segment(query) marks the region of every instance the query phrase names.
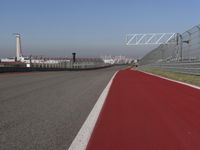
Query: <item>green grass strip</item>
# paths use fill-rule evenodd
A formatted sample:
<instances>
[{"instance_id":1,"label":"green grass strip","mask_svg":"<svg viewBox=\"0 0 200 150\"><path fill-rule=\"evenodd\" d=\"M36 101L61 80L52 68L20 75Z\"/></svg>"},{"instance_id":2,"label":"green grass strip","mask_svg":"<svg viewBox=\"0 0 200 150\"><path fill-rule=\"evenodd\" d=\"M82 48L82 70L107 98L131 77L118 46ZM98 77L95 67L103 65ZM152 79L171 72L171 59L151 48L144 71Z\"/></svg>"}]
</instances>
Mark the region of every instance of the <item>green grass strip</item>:
<instances>
[{"instance_id":1,"label":"green grass strip","mask_svg":"<svg viewBox=\"0 0 200 150\"><path fill-rule=\"evenodd\" d=\"M180 73L169 71L163 70L158 68L144 67L139 67L136 69L143 71L158 75L171 79L178 80L176 81L181 81L187 83L195 85L200 86L200 76L194 75L192 75Z\"/></svg>"}]
</instances>

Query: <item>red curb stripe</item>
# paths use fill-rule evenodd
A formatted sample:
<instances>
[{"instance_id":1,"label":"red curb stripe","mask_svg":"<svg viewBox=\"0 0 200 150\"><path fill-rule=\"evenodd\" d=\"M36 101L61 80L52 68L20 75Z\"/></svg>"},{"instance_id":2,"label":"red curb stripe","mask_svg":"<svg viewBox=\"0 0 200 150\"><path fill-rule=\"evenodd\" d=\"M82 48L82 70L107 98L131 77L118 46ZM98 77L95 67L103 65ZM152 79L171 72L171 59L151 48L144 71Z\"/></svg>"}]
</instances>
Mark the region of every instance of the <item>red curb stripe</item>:
<instances>
[{"instance_id":1,"label":"red curb stripe","mask_svg":"<svg viewBox=\"0 0 200 150\"><path fill-rule=\"evenodd\" d=\"M164 150L199 150L200 148L200 90L192 88L187 86L149 75L141 72L128 70L123 70L118 73L114 80L107 98L94 130L87 147L88 150L133 150L131 149L140 150L153 150L157 149Z\"/></svg>"}]
</instances>

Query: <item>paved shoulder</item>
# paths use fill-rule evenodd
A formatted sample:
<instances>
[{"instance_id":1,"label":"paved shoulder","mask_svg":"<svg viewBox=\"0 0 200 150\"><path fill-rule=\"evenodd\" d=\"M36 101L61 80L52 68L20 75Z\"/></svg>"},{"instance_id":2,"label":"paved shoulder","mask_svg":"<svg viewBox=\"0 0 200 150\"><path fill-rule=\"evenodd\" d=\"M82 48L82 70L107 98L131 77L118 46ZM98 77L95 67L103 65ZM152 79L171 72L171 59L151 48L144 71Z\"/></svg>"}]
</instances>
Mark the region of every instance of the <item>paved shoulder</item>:
<instances>
[{"instance_id":1,"label":"paved shoulder","mask_svg":"<svg viewBox=\"0 0 200 150\"><path fill-rule=\"evenodd\" d=\"M42 150L46 149L51 150L66 150L69 146L93 107L102 91L105 87L113 75L121 67L113 67L104 69L88 71L72 72L44 72L21 74L0 75L0 142L0 149L11 150L19 150L23 149L30 150Z\"/></svg>"}]
</instances>

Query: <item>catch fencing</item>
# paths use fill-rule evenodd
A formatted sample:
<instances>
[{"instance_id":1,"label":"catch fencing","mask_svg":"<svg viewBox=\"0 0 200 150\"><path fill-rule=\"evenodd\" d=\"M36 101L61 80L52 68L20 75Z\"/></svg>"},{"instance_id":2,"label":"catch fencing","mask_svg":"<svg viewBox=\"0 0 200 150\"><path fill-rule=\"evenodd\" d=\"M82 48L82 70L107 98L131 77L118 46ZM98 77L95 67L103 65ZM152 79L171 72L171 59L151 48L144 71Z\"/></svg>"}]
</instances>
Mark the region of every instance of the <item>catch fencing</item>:
<instances>
[{"instance_id":1,"label":"catch fencing","mask_svg":"<svg viewBox=\"0 0 200 150\"><path fill-rule=\"evenodd\" d=\"M183 33L184 34L176 34L176 37L172 40L176 41L175 43L171 44L171 43L159 45L158 48L157 48L153 50L142 58L140 62L140 66L143 67L153 67L160 68L165 70L178 72L196 75L200 75L200 25L197 25Z\"/></svg>"}]
</instances>

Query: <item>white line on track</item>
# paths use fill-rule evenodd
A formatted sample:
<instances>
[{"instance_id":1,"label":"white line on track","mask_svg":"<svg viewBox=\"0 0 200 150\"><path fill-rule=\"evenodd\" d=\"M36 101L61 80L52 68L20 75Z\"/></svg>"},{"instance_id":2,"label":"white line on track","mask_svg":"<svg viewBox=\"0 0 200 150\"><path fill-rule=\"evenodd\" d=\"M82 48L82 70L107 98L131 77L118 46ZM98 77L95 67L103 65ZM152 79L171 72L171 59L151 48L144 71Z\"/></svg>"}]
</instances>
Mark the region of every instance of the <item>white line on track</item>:
<instances>
[{"instance_id":1,"label":"white line on track","mask_svg":"<svg viewBox=\"0 0 200 150\"><path fill-rule=\"evenodd\" d=\"M200 87L198 86L197 86L183 82L171 79L158 75L147 72L139 70L136 70L142 72L149 75L158 77L159 78L165 79L166 80L174 82L188 86L196 89L200 89Z\"/></svg>"},{"instance_id":2,"label":"white line on track","mask_svg":"<svg viewBox=\"0 0 200 150\"><path fill-rule=\"evenodd\" d=\"M116 72L111 79L104 90L103 91L97 101L89 115L84 123L78 133L70 146L68 150L85 150L89 141L94 128L99 115L103 106L107 96L113 80L117 72Z\"/></svg>"}]
</instances>

